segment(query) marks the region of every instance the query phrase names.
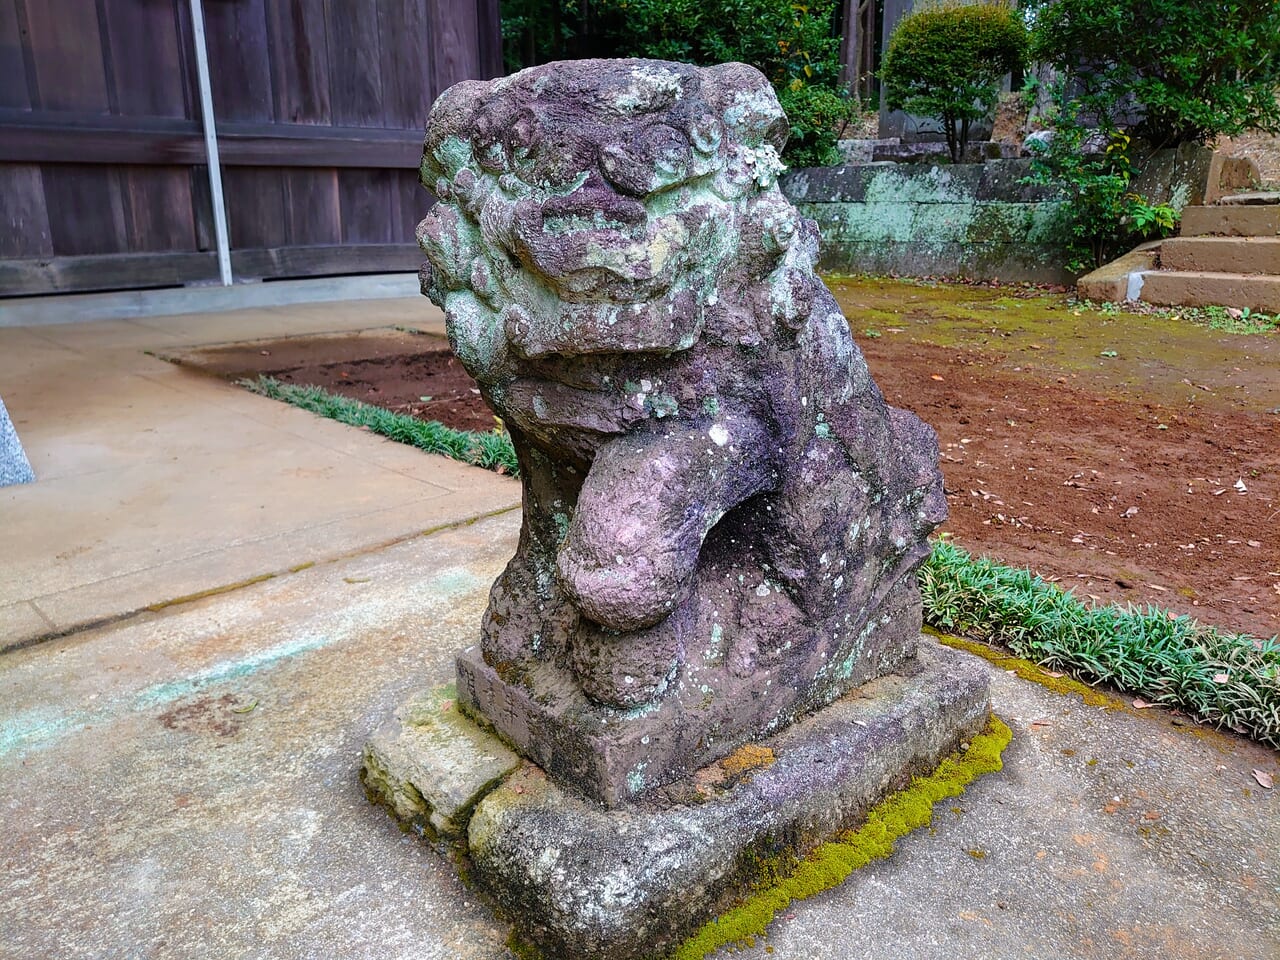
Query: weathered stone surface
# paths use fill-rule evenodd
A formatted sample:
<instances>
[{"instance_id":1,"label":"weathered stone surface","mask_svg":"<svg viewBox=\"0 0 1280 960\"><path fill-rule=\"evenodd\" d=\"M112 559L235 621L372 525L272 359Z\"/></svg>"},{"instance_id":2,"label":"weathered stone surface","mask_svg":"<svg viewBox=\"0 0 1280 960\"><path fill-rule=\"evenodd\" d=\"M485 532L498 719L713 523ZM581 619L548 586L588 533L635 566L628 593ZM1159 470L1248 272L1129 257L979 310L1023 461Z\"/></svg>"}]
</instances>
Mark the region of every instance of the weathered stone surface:
<instances>
[{"instance_id":1,"label":"weathered stone surface","mask_svg":"<svg viewBox=\"0 0 1280 960\"><path fill-rule=\"evenodd\" d=\"M391 809L398 819L430 835L448 839L462 837L473 806L518 765L520 759L497 738L468 720L457 708L455 686L450 684L420 693L396 711L395 717L374 733L365 746L361 777L371 797Z\"/></svg>"},{"instance_id":2,"label":"weathered stone surface","mask_svg":"<svg viewBox=\"0 0 1280 960\"><path fill-rule=\"evenodd\" d=\"M0 487L17 484L33 482L35 477L25 452L2 399L0 399Z\"/></svg>"},{"instance_id":3,"label":"weathered stone surface","mask_svg":"<svg viewBox=\"0 0 1280 960\"><path fill-rule=\"evenodd\" d=\"M925 772L985 723L988 708L986 675L981 665L927 641L907 675L882 677L750 750L746 749L703 771L668 803L664 795L609 811L564 792L531 765L523 768L479 803L467 831L474 878L545 956L578 960L637 960L661 957L756 877L751 868L762 858L785 851L802 852L842 828L849 827L890 790L904 785L912 774Z\"/></svg>"},{"instance_id":4,"label":"weathered stone surface","mask_svg":"<svg viewBox=\"0 0 1280 960\"><path fill-rule=\"evenodd\" d=\"M428 126L422 174L440 200L417 232L427 254L423 290L446 310L452 345L512 434L524 481L524 528L517 554L493 589L478 653L459 660L459 698L557 780L611 805L671 782L910 660L921 620L914 572L929 550L925 536L946 516L935 435L913 415L886 406L830 293L814 273L818 231L784 198L775 181L788 126L769 83L742 63L711 67L633 60L552 63L496 81L459 83L436 101Z\"/></svg>"}]
</instances>

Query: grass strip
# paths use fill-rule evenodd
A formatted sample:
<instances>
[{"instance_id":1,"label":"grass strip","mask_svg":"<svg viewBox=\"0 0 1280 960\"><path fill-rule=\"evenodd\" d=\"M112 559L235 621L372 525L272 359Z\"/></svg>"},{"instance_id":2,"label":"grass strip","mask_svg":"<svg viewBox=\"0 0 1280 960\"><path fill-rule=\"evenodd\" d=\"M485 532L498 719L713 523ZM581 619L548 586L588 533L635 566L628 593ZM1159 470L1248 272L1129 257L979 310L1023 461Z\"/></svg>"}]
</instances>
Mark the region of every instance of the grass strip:
<instances>
[{"instance_id":1,"label":"grass strip","mask_svg":"<svg viewBox=\"0 0 1280 960\"><path fill-rule=\"evenodd\" d=\"M425 421L331 393L320 387L285 384L269 376L240 380L239 384L260 395L285 402L325 417L353 426L363 427L395 441L411 445L430 453L440 454L462 462L515 476L519 474L518 462L509 435L502 431L482 432L457 430L435 421Z\"/></svg>"},{"instance_id":2,"label":"grass strip","mask_svg":"<svg viewBox=\"0 0 1280 960\"><path fill-rule=\"evenodd\" d=\"M1157 607L1088 606L1070 593L1024 569L1010 568L984 557L976 558L948 541L939 541L919 574L925 621L936 629L1005 646L1021 657L1093 684L1105 683L1153 702L1183 709L1201 721L1236 731L1273 747L1280 747L1280 641L1221 631Z\"/></svg>"},{"instance_id":3,"label":"grass strip","mask_svg":"<svg viewBox=\"0 0 1280 960\"><path fill-rule=\"evenodd\" d=\"M842 883L852 872L893 853L896 839L931 823L934 803L960 795L976 777L1002 769L1002 752L1013 736L1008 726L992 714L984 731L973 739L968 749L948 755L930 775L915 777L908 787L886 798L869 812L863 825L817 847L786 876L774 884L752 894L745 902L705 925L677 949L670 960L698 960L722 946L738 943L754 946L754 938L763 934L774 917L796 900L805 899Z\"/></svg>"},{"instance_id":4,"label":"grass strip","mask_svg":"<svg viewBox=\"0 0 1280 960\"><path fill-rule=\"evenodd\" d=\"M926 623L937 629L1008 647L1020 657L1093 684L1107 684L1155 702L1184 709L1199 720L1244 734L1273 747L1280 747L1280 641L1219 631L1157 607L1088 606L1069 593L1024 569L1009 568L985 557L976 558L946 540L937 542L919 576ZM505 432L462 431L333 394L319 387L285 384L267 376L239 382L254 392L458 461L517 476L519 469L510 438Z\"/></svg>"}]
</instances>

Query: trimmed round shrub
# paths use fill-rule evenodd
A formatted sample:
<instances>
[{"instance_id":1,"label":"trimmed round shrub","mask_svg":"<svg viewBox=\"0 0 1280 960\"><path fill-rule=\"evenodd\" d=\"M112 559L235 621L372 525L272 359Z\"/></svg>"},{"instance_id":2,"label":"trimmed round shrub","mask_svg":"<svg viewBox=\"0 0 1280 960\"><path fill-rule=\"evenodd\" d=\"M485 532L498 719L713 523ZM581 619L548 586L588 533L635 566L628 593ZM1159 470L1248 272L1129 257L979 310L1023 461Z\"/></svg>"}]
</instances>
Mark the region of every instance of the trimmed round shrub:
<instances>
[{"instance_id":1,"label":"trimmed round shrub","mask_svg":"<svg viewBox=\"0 0 1280 960\"><path fill-rule=\"evenodd\" d=\"M970 123L992 114L1003 75L1024 67L1029 43L1028 30L1019 12L1008 4L992 2L967 5L951 2L918 8L901 20L891 36L880 71L887 106L920 116L937 118L943 125L952 162L958 162L968 144Z\"/></svg>"}]
</instances>

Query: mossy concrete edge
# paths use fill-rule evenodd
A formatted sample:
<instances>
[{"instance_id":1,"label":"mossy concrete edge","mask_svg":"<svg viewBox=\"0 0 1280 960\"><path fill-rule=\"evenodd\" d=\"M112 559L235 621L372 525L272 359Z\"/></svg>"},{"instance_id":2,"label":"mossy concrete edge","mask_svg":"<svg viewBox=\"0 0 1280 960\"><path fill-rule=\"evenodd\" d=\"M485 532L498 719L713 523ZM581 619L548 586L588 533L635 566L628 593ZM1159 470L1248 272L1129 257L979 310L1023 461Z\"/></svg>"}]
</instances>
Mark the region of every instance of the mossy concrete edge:
<instances>
[{"instance_id":1,"label":"mossy concrete edge","mask_svg":"<svg viewBox=\"0 0 1280 960\"><path fill-rule=\"evenodd\" d=\"M992 712L985 728L966 745L944 758L930 774L913 778L910 786L887 797L868 812L863 825L817 847L786 876L760 890L739 905L704 926L672 954L670 960L700 960L721 947L739 944L754 946L755 937L763 935L777 914L795 901L806 899L843 883L853 872L893 853L897 839L931 824L933 804L959 795L979 777L1002 769L1002 753L1012 739L1012 729Z\"/></svg>"}]
</instances>

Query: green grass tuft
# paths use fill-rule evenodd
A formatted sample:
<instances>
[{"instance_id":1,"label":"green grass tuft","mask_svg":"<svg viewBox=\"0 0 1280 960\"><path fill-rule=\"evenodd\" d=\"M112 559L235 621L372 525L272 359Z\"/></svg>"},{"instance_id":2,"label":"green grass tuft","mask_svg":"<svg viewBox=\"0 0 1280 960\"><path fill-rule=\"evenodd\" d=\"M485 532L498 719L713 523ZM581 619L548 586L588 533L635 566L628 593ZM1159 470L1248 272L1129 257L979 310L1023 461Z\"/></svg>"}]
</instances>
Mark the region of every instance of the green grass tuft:
<instances>
[{"instance_id":1,"label":"green grass tuft","mask_svg":"<svg viewBox=\"0 0 1280 960\"><path fill-rule=\"evenodd\" d=\"M1202 721L1242 733L1271 746L1280 748L1280 643L1275 637L1265 640L1200 625L1194 619L1154 607L1091 606L1026 570L1003 566L987 558L975 558L948 541L937 542L919 577L926 622L937 629L1004 645L1020 656L1095 684L1106 683L1158 703L1184 709Z\"/></svg>"},{"instance_id":2,"label":"green grass tuft","mask_svg":"<svg viewBox=\"0 0 1280 960\"><path fill-rule=\"evenodd\" d=\"M469 464L518 476L519 467L509 434L499 430L486 433L457 430L435 421L425 421L331 393L319 387L286 384L266 375L256 379L239 381L241 385L262 396L286 402L322 416L353 426L364 427L390 439Z\"/></svg>"},{"instance_id":3,"label":"green grass tuft","mask_svg":"<svg viewBox=\"0 0 1280 960\"><path fill-rule=\"evenodd\" d=\"M786 876L704 926L676 950L670 960L698 960L722 946L739 943L752 944L756 936L762 935L775 916L794 901L804 899L841 884L852 872L891 854L897 839L930 823L934 803L960 795L973 780L984 774L1002 770L1002 752L1013 736L1008 726L992 714L984 731L973 739L968 748L946 757L931 774L914 778L909 786L885 799L869 812L863 825L817 847Z\"/></svg>"}]
</instances>

